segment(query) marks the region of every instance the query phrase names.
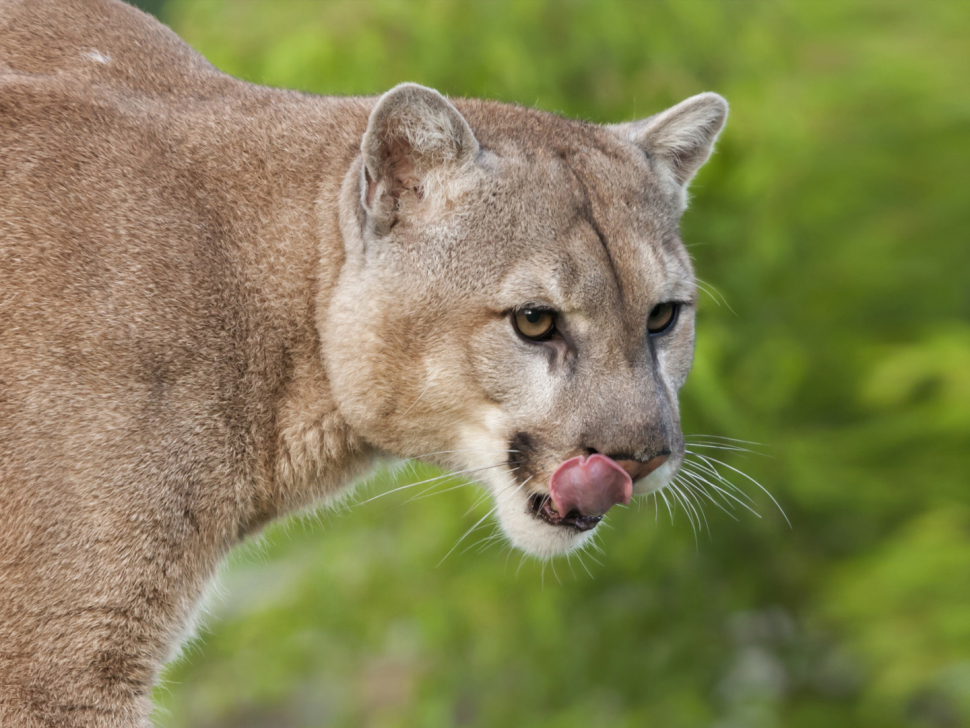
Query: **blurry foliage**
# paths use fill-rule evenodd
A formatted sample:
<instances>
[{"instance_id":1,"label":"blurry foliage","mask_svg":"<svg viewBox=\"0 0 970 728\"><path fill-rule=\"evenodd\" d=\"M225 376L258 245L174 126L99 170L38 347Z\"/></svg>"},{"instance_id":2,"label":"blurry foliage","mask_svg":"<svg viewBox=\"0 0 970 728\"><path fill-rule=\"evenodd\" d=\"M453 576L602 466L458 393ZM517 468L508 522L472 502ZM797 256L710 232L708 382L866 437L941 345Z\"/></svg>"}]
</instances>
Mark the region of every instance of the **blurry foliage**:
<instances>
[{"instance_id":1,"label":"blurry foliage","mask_svg":"<svg viewBox=\"0 0 970 728\"><path fill-rule=\"evenodd\" d=\"M594 0L309 2L172 0L155 12L221 69L250 81L330 94L376 94L405 79L433 86L448 94L489 97L606 123L645 116L702 90L717 90L733 105L716 155L696 179L682 233L712 294L700 302L696 365L682 396L685 431L760 441L767 457L724 452L721 459L767 485L789 514L792 530L768 498L740 476L762 517L739 510L737 523L709 505L710 534L695 537L681 510L672 524L663 505L618 512L599 541L603 552L541 565L511 554L482 527L441 560L484 511L472 486L408 502L415 488L337 513L275 525L258 543L233 555L200 636L168 670L157 693L159 726L357 726L676 727L959 726L970 720L970 262L967 164L970 157L970 6L965 2L653 2ZM365 495L435 474L421 465L398 475L379 474Z\"/></svg>"}]
</instances>

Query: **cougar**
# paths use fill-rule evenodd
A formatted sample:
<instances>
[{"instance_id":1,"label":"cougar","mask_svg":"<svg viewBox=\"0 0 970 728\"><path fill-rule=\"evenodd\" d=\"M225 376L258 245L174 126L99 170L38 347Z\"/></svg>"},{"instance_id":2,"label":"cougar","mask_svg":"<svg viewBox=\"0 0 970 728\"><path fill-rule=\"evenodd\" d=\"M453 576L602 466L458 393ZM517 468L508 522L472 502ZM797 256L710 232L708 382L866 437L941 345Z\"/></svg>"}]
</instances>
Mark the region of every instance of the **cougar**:
<instances>
[{"instance_id":1,"label":"cougar","mask_svg":"<svg viewBox=\"0 0 970 728\"><path fill-rule=\"evenodd\" d=\"M678 232L688 183L707 158L727 116L727 103L706 92L643 120L604 127L510 104L451 98L416 84L403 84L374 99L321 97L252 85L222 74L156 20L116 0L1 0L0 5L0 725L11 726L149 726L151 686L188 627L204 587L225 553L271 519L345 493L379 457L416 458L470 474L492 493L497 520L511 544L542 559L584 546L609 508L666 486L684 458L677 399L692 362L696 290L692 265Z\"/></svg>"}]
</instances>

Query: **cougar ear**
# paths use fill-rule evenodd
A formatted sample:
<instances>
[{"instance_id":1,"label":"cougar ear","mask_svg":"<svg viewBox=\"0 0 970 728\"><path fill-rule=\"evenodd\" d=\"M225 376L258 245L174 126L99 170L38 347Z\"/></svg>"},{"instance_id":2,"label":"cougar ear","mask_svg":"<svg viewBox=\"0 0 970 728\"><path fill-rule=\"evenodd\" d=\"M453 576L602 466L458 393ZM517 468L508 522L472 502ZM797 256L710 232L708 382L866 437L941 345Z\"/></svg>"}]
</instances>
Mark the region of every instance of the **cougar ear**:
<instances>
[{"instance_id":1,"label":"cougar ear","mask_svg":"<svg viewBox=\"0 0 970 728\"><path fill-rule=\"evenodd\" d=\"M390 230L408 210L464 166L474 161L479 152L479 144L465 119L451 103L435 90L412 83L406 83L394 87L380 98L370 116L368 126L362 141L361 203L376 233L383 234Z\"/></svg>"},{"instance_id":2,"label":"cougar ear","mask_svg":"<svg viewBox=\"0 0 970 728\"><path fill-rule=\"evenodd\" d=\"M697 171L709 158L715 141L725 123L728 112L728 105L725 99L718 94L709 92L696 95L660 113L642 120L611 126L614 131L641 148L657 164L661 165L671 173L677 185L684 190Z\"/></svg>"}]
</instances>

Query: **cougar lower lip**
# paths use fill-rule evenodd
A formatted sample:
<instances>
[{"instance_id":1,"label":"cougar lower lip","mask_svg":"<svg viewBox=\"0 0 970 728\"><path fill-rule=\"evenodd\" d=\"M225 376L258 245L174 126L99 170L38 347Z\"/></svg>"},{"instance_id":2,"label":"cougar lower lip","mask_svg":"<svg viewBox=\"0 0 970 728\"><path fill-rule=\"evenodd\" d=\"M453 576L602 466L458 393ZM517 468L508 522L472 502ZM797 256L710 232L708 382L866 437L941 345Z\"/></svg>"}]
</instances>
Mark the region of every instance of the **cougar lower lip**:
<instances>
[{"instance_id":1,"label":"cougar lower lip","mask_svg":"<svg viewBox=\"0 0 970 728\"><path fill-rule=\"evenodd\" d=\"M533 516L551 525L572 528L580 532L592 529L602 520L602 516L585 516L574 510L563 516L556 512L548 495L535 493L529 497L529 507Z\"/></svg>"}]
</instances>

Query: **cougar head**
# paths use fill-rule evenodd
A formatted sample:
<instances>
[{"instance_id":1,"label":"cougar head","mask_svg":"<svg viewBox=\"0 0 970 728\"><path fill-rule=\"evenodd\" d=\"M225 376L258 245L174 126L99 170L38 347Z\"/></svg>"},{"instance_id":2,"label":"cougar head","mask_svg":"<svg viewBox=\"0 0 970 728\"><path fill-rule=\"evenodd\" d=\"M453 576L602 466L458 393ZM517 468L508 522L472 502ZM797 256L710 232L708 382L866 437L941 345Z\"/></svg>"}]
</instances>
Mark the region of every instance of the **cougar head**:
<instances>
[{"instance_id":1,"label":"cougar head","mask_svg":"<svg viewBox=\"0 0 970 728\"><path fill-rule=\"evenodd\" d=\"M543 558L581 546L610 507L667 485L685 456L676 396L692 365L696 289L692 265L677 232L688 182L708 157L727 116L727 102L707 92L642 121L607 127L569 120L535 110L476 100L449 101L432 89L405 83L377 100L361 143L361 153L345 178L339 210L346 258L321 326L325 362L339 409L350 425L371 443L397 456L422 458L467 475L490 488L500 524L513 545Z\"/></svg>"}]
</instances>

